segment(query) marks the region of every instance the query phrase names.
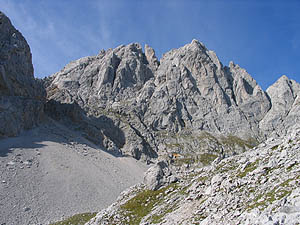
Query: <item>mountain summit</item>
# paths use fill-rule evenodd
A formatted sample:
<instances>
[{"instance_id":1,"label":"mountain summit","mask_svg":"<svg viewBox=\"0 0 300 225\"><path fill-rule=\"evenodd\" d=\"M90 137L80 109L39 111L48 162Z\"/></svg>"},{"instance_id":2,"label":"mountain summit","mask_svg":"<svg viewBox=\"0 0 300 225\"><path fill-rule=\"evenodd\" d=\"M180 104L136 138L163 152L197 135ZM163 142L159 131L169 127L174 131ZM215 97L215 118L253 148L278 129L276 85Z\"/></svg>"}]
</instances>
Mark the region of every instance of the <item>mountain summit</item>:
<instances>
[{"instance_id":1,"label":"mountain summit","mask_svg":"<svg viewBox=\"0 0 300 225\"><path fill-rule=\"evenodd\" d=\"M101 120L101 124L97 124L96 120L92 119L93 132L85 124L83 130L91 136L100 145L108 148L108 142L114 142L120 153L132 155L136 158L151 158L170 149L165 145L183 145L175 150L188 151L186 144L182 137L188 134L195 142L199 142L196 137L203 131L223 136L231 135L251 145L261 141L272 134L281 133L293 124L295 120L299 120L298 105L293 103L299 98L299 84L284 77L280 79L265 92L245 70L232 62L227 66L223 66L214 52L209 50L199 41L195 40L179 49L174 49L164 54L159 62L155 55L155 51L146 44L144 53L140 44L136 43L120 46L114 49L103 50L96 56L86 57L70 63L59 72L43 80L49 101L64 104L77 104L89 118L96 118L102 116L108 117L113 126L124 134L124 140L120 140L104 127L106 122ZM102 135L95 136L95 130ZM282 92L281 97L277 95Z\"/></svg>"},{"instance_id":2,"label":"mountain summit","mask_svg":"<svg viewBox=\"0 0 300 225\"><path fill-rule=\"evenodd\" d=\"M34 79L30 49L22 34L13 27L9 19L1 12L0 17L1 40L0 83L0 115L1 121L0 132L1 136L16 136L23 130L36 126L47 116L62 122L71 128L82 131L82 135L113 154L130 155L138 159L150 160L171 151L178 151L184 153L194 152L202 142L198 137L207 132L222 138L230 136L242 143L241 150L245 150L272 135L279 135L286 132L289 127L299 120L299 99L300 91L299 84L283 76L265 92L244 69L232 62L227 66L223 66L214 52L206 48L203 43L196 40L180 48L172 50L164 54L160 61L156 58L154 49L145 44L144 53L141 45L137 43L122 45L114 49L102 50L95 56L85 57L69 63L60 71L40 81ZM194 140L192 142L184 140L186 136ZM14 126L7 121L15 121ZM231 149L230 154L236 152Z\"/></svg>"}]
</instances>

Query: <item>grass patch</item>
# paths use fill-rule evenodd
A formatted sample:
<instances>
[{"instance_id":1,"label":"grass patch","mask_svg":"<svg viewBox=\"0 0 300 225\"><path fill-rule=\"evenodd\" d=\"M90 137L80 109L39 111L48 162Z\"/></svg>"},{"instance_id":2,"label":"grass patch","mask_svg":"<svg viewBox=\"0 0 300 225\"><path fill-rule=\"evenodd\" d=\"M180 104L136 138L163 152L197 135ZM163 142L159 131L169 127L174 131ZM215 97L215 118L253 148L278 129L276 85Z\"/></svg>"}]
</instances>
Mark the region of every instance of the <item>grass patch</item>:
<instances>
[{"instance_id":1,"label":"grass patch","mask_svg":"<svg viewBox=\"0 0 300 225\"><path fill-rule=\"evenodd\" d=\"M199 177L198 177L197 181L200 182L204 182L208 180L208 176L201 176Z\"/></svg>"},{"instance_id":2,"label":"grass patch","mask_svg":"<svg viewBox=\"0 0 300 225\"><path fill-rule=\"evenodd\" d=\"M183 144L175 143L169 143L171 144L166 144L164 145L168 148L172 148L170 149L175 148L184 148L184 145Z\"/></svg>"},{"instance_id":3,"label":"grass patch","mask_svg":"<svg viewBox=\"0 0 300 225\"><path fill-rule=\"evenodd\" d=\"M216 154L206 153L202 153L204 154L199 154L195 156L193 156L187 155L182 157L184 158L180 158L174 159L174 165L179 166L180 166L188 164L197 164L201 163L203 166L207 166L211 164L217 157L217 155Z\"/></svg>"},{"instance_id":4,"label":"grass patch","mask_svg":"<svg viewBox=\"0 0 300 225\"><path fill-rule=\"evenodd\" d=\"M206 139L210 141L212 141L218 143L218 139L209 133L204 131L204 132L201 133L198 137L199 140L206 140Z\"/></svg>"},{"instance_id":5,"label":"grass patch","mask_svg":"<svg viewBox=\"0 0 300 225\"><path fill-rule=\"evenodd\" d=\"M294 163L290 165L286 168L287 172L290 172L293 168L294 166L298 165L295 161Z\"/></svg>"},{"instance_id":6,"label":"grass patch","mask_svg":"<svg viewBox=\"0 0 300 225\"><path fill-rule=\"evenodd\" d=\"M187 193L188 188L193 184L192 183L188 184L188 185L184 187L180 187L178 191L178 194L181 195L188 195L188 191Z\"/></svg>"},{"instance_id":7,"label":"grass patch","mask_svg":"<svg viewBox=\"0 0 300 225\"><path fill-rule=\"evenodd\" d=\"M216 167L215 171L217 172L215 173L225 173L227 172L236 170L238 166L236 163L232 164L233 163L228 163L226 164L220 164Z\"/></svg>"},{"instance_id":8,"label":"grass patch","mask_svg":"<svg viewBox=\"0 0 300 225\"><path fill-rule=\"evenodd\" d=\"M195 159L191 157L186 157L188 158L180 158L174 159L174 165L179 166L190 164L191 164L195 163Z\"/></svg>"},{"instance_id":9,"label":"grass patch","mask_svg":"<svg viewBox=\"0 0 300 225\"><path fill-rule=\"evenodd\" d=\"M163 221L163 217L169 213L173 212L177 207L177 204L174 204L164 209L164 211L157 215L153 215L151 218L152 222L151 220L151 224L157 224L162 222Z\"/></svg>"},{"instance_id":10,"label":"grass patch","mask_svg":"<svg viewBox=\"0 0 300 225\"><path fill-rule=\"evenodd\" d=\"M244 177L249 173L253 171L257 168L257 165L258 161L251 163L245 167L247 168L243 169L245 170L237 174L237 177L242 178Z\"/></svg>"},{"instance_id":11,"label":"grass patch","mask_svg":"<svg viewBox=\"0 0 300 225\"><path fill-rule=\"evenodd\" d=\"M289 190L284 189L280 188L275 188L269 192L265 194L261 194L255 199L253 204L249 205L248 209L250 210L256 208L260 209L258 210L262 210L264 209L269 205L274 202L274 201L279 200L291 194L291 191Z\"/></svg>"},{"instance_id":12,"label":"grass patch","mask_svg":"<svg viewBox=\"0 0 300 225\"><path fill-rule=\"evenodd\" d=\"M278 149L279 145L276 145L271 148L274 152L274 150Z\"/></svg>"},{"instance_id":13,"label":"grass patch","mask_svg":"<svg viewBox=\"0 0 300 225\"><path fill-rule=\"evenodd\" d=\"M145 190L139 193L120 207L123 212L123 218L127 218L126 223L134 225L138 225L142 219L144 217L149 214L156 205L161 203L163 200L165 195L165 191L171 188L176 188L176 184L172 184L168 186L155 191L149 190Z\"/></svg>"},{"instance_id":14,"label":"grass patch","mask_svg":"<svg viewBox=\"0 0 300 225\"><path fill-rule=\"evenodd\" d=\"M227 145L227 146L232 147L239 146L245 148L245 147L249 148L253 148L254 147L258 144L257 140L256 140L252 138L247 139L249 140L244 140L236 136L230 135L229 136L221 138L222 144Z\"/></svg>"},{"instance_id":15,"label":"grass patch","mask_svg":"<svg viewBox=\"0 0 300 225\"><path fill-rule=\"evenodd\" d=\"M294 178L291 178L274 187L271 191L266 193L267 194L260 194L255 198L254 203L249 205L248 208L248 210L254 209L255 208L259 208L257 209L261 210L265 208L272 203L277 200L280 200L285 197L291 194L292 190L293 189L289 188L289 182L295 179L299 179L300 177L300 176L298 176Z\"/></svg>"},{"instance_id":16,"label":"grass patch","mask_svg":"<svg viewBox=\"0 0 300 225\"><path fill-rule=\"evenodd\" d=\"M95 217L97 213L84 213L80 214L77 214L71 217L66 219L66 220L61 221L50 224L51 225L83 225L94 217Z\"/></svg>"},{"instance_id":17,"label":"grass patch","mask_svg":"<svg viewBox=\"0 0 300 225\"><path fill-rule=\"evenodd\" d=\"M217 157L217 155L209 153L203 153L205 154L201 154L197 156L197 161L202 163L205 166L210 165Z\"/></svg>"}]
</instances>

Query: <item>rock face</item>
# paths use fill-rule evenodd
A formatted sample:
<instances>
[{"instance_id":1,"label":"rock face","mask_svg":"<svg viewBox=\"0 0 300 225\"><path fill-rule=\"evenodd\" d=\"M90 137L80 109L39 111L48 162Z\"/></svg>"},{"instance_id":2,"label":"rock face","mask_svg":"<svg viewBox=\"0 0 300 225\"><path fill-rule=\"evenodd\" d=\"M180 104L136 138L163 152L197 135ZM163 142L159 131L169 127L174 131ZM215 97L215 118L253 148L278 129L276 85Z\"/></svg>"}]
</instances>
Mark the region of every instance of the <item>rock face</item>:
<instances>
[{"instance_id":1,"label":"rock face","mask_svg":"<svg viewBox=\"0 0 300 225\"><path fill-rule=\"evenodd\" d=\"M23 129L27 129L32 127L39 123L43 115L43 100L45 96L45 92L42 87L42 84L34 79L33 74L33 69L30 49L22 34L13 27L9 19L1 12L0 13L0 82L0 136L15 136Z\"/></svg>"},{"instance_id":2,"label":"rock face","mask_svg":"<svg viewBox=\"0 0 300 225\"><path fill-rule=\"evenodd\" d=\"M168 163L164 161L159 161L153 166L148 169L145 174L143 183L147 186L148 189L152 190L156 190L160 188L162 186L164 186L168 184L173 183L177 181L177 177L173 175L168 166Z\"/></svg>"},{"instance_id":3,"label":"rock face","mask_svg":"<svg viewBox=\"0 0 300 225\"><path fill-rule=\"evenodd\" d=\"M64 104L77 104L86 116L95 120L102 116L107 117L113 124L111 135L99 127L93 131L85 132L87 136L92 136L97 139L100 145L107 146L105 140L118 148L118 153L131 155L138 159L142 158L148 160L161 154L177 151L186 154L193 149L198 149L203 143L201 130L207 132L214 137L218 135L232 136L240 142L231 143L235 146L243 142L242 151L263 140L273 132L280 130L286 130L294 121L299 119L298 97L299 84L286 78L286 85L273 85L265 93L251 76L243 69L231 62L229 66L223 66L214 52L209 50L196 39L179 49L174 49L164 54L160 61L156 58L154 50L146 44L144 54L141 46L137 43L119 46L115 49L103 50L96 56L83 58L70 63L58 73L44 79L44 85L47 91L47 99ZM116 143L113 137L113 132L123 132L124 141ZM234 151L222 148L224 151L234 153ZM275 96L282 91L282 96ZM206 145L207 150L212 148Z\"/></svg>"},{"instance_id":4,"label":"rock face","mask_svg":"<svg viewBox=\"0 0 300 225\"><path fill-rule=\"evenodd\" d=\"M250 151L215 162L211 166L177 170L180 182L173 184L166 185L157 190L149 190L149 187L142 184L134 186L123 193L114 204L98 213L96 217L86 224L92 225L107 224L190 224L213 225L222 224L226 225L243 224L256 224L260 225L267 224L286 224L293 225L300 222L300 200L299 195L300 191L299 174L300 166L299 162L300 152L300 129L299 124L289 129L288 133L276 139L271 138ZM135 209L137 203L139 207Z\"/></svg>"},{"instance_id":5,"label":"rock face","mask_svg":"<svg viewBox=\"0 0 300 225\"><path fill-rule=\"evenodd\" d=\"M266 95L246 71L233 64L229 67L223 67L214 52L207 50L203 44L195 40L191 43L179 49L173 50L165 54L161 60L161 63L155 75L154 85L155 89L149 101L148 109L145 113L145 123L150 125L155 129L176 132L187 129L196 130L205 130L210 132L237 135L247 139L251 137L258 137L257 123L262 119L264 113L270 109L270 103ZM255 104L260 106L257 108L251 107Z\"/></svg>"},{"instance_id":6,"label":"rock face","mask_svg":"<svg viewBox=\"0 0 300 225\"><path fill-rule=\"evenodd\" d=\"M140 90L144 85L148 81L154 77L153 72L150 67L155 66L154 56L150 52L148 56L152 60L150 65L139 44L132 44L127 46L121 46L113 50L101 51L98 56L82 58L67 65L63 70L44 80L44 83L47 91L48 99L65 104L78 104L89 118L93 117L95 122L97 119L103 126L107 127L106 131L99 127L94 131L88 132L87 136L98 136L94 133L101 133L103 137L99 140L101 146L115 145L118 149L122 148L123 153L131 155L138 159L144 156L144 159L156 157L156 151L155 143L149 144L153 138L135 111L136 100ZM99 117L106 117L107 121L103 120L99 121ZM126 137L121 141L114 141L120 137ZM120 131L123 135L114 135Z\"/></svg>"},{"instance_id":7,"label":"rock face","mask_svg":"<svg viewBox=\"0 0 300 225\"><path fill-rule=\"evenodd\" d=\"M130 155L136 158L148 161L160 155L178 152L185 155L201 148L201 153L211 153L212 148L218 154L230 155L244 151L273 134L279 135L284 132L299 119L299 95L300 85L284 76L280 79L265 92L247 72L232 62L227 66L223 66L214 52L207 49L203 44L196 40L178 49L174 49L164 54L160 62L155 55L155 51L146 44L144 53L140 44L136 43L120 46L114 49L103 50L96 56L87 57L74 61L67 65L59 72L43 80L43 86L34 79L30 49L22 35L12 25L7 17L2 12L0 16L1 40L0 73L0 136L15 136L23 129L31 128L42 120L45 94L46 89L48 102L45 106L47 115L68 125L73 128L81 131L83 135L113 154ZM223 136L231 136L231 146L224 147L218 137ZM232 146L240 146L239 150L234 151Z\"/></svg>"},{"instance_id":8,"label":"rock face","mask_svg":"<svg viewBox=\"0 0 300 225\"><path fill-rule=\"evenodd\" d=\"M275 83L267 89L267 93L271 100L272 108L268 112L260 123L260 127L266 134L270 133L274 131L279 135L286 132L287 128L292 126L296 123L300 122L299 112L300 108L300 84L294 81L295 80L290 80L284 75Z\"/></svg>"}]
</instances>

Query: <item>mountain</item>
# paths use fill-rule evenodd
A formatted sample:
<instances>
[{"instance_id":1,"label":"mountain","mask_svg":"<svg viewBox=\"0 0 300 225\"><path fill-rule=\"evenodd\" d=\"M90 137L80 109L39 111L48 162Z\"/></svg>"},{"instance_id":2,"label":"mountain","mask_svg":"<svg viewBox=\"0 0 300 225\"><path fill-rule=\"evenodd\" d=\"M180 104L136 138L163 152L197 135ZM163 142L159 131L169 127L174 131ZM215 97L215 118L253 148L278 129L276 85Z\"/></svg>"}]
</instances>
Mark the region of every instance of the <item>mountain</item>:
<instances>
[{"instance_id":1,"label":"mountain","mask_svg":"<svg viewBox=\"0 0 300 225\"><path fill-rule=\"evenodd\" d=\"M268 137L286 131L295 121L299 121L299 84L285 77L281 78L265 92L245 70L232 62L227 66L223 66L214 52L209 50L196 39L179 49L174 49L164 54L160 61L156 58L154 50L146 44L144 53L140 44L136 43L121 46L106 51L102 50L97 56L87 57L72 62L66 66L59 72L49 77L44 79L49 107L59 111L57 104L76 105L88 118L72 116L78 129L82 130L85 136L107 149L121 154L130 155L138 159L149 160L155 157L175 151L184 154L199 154L198 148L203 145L203 139L209 141L207 137L215 137L213 146L205 146L208 152L223 153L229 155L241 152L254 146ZM224 142L231 142L224 147ZM49 116L54 115L52 110Z\"/></svg>"},{"instance_id":2,"label":"mountain","mask_svg":"<svg viewBox=\"0 0 300 225\"><path fill-rule=\"evenodd\" d=\"M214 52L209 50L196 39L179 49L174 49L164 54L161 60L157 59L152 48L146 45L144 53L140 44L135 43L100 52L97 56L83 58L70 63L59 72L43 80L47 95L46 112L51 117L80 132L87 138L115 155L129 155L155 165L145 173L144 182L132 187L119 196L118 200L109 207L101 211L88 224L257 224L267 223L271 219L270 224L292 224L300 219L297 176L298 166L299 128L291 128L300 121L299 101L300 91L298 83L283 76L265 92L245 70L232 62L227 66L223 66Z\"/></svg>"},{"instance_id":3,"label":"mountain","mask_svg":"<svg viewBox=\"0 0 300 225\"><path fill-rule=\"evenodd\" d=\"M46 93L41 84L41 83L34 79L33 72L33 68L30 49L22 34L13 27L8 17L6 17L1 11L0 14L0 83L0 136L17 136L22 130L31 128L39 124L43 119L43 109L45 101Z\"/></svg>"},{"instance_id":4,"label":"mountain","mask_svg":"<svg viewBox=\"0 0 300 225\"><path fill-rule=\"evenodd\" d=\"M223 224L237 223L254 224L261 221L273 220L275 224L292 224L291 220L299 220L299 185L298 180L299 166L299 128L293 126L300 123L300 84L283 76L265 91L257 83L246 70L232 62L224 67L215 53L196 40L180 48L170 50L159 60L151 46L134 43L100 51L98 55L81 58L68 64L60 71L41 80L34 78L30 48L21 33L15 29L8 18L0 11L0 162L1 180L0 193L1 219L10 224L18 223L29 224L47 223L78 213L85 218L84 211L98 211L111 204L120 192L134 183L141 182L146 165L141 162L152 165L146 172L143 183L129 189L111 206L97 215L89 224L119 224L123 221L135 224L160 223L165 224L180 223ZM161 197L166 201L155 201Z\"/></svg>"},{"instance_id":5,"label":"mountain","mask_svg":"<svg viewBox=\"0 0 300 225\"><path fill-rule=\"evenodd\" d=\"M99 211L112 203L123 190L141 181L147 165L128 157L116 157L106 152L83 137L74 130L69 129L48 117L45 110L49 111L48 107L50 103L46 104L46 92L41 81L34 78L30 48L21 33L15 29L9 19L0 11L0 224L18 224L25 225L53 223L64 216L68 217L78 213ZM75 108L70 113L76 113ZM66 111L71 107L66 106Z\"/></svg>"}]
</instances>

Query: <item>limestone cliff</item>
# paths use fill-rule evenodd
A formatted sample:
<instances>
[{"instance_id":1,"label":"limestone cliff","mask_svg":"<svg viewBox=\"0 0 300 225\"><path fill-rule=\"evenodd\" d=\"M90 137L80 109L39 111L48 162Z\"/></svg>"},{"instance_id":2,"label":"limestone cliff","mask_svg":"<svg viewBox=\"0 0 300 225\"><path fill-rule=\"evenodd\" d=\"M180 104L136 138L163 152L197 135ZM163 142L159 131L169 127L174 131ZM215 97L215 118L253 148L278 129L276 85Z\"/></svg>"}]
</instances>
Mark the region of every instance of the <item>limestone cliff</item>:
<instances>
[{"instance_id":1,"label":"limestone cliff","mask_svg":"<svg viewBox=\"0 0 300 225\"><path fill-rule=\"evenodd\" d=\"M35 80L33 74L33 68L30 49L26 41L20 32L14 28L9 19L0 11L0 91L0 136L14 136L24 129L28 129L38 124L42 120L43 114L43 108L45 93L41 83Z\"/></svg>"},{"instance_id":2,"label":"limestone cliff","mask_svg":"<svg viewBox=\"0 0 300 225\"><path fill-rule=\"evenodd\" d=\"M203 132L207 132L217 138L213 145L205 146L206 152L214 151L218 153L225 152L230 155L243 151L263 140L273 132L285 130L299 118L296 102L299 84L286 78L286 85L274 85L265 92L247 72L246 70L231 62L229 66L223 66L214 52L209 50L197 40L178 49L174 49L164 54L160 62L155 55L155 51L146 44L144 53L140 44L135 43L100 52L97 56L86 57L70 63L59 72L49 77L44 79L48 99L64 104L77 104L88 118L93 118L93 123L86 122L83 130L85 134L109 150L113 149L122 154L129 154L138 159L142 158L147 159L175 151L187 154L203 148ZM101 119L99 124L96 119L105 116L113 125L110 129L115 131L109 132L100 126L109 126ZM231 137L231 146L224 146L221 140L229 136ZM123 134L115 138L114 132ZM279 116L284 116L285 120L278 120ZM273 96L282 92L282 96L278 97ZM88 128L87 124L93 125L93 129ZM108 147L112 145L117 148ZM118 139L122 136L123 140Z\"/></svg>"}]
</instances>

